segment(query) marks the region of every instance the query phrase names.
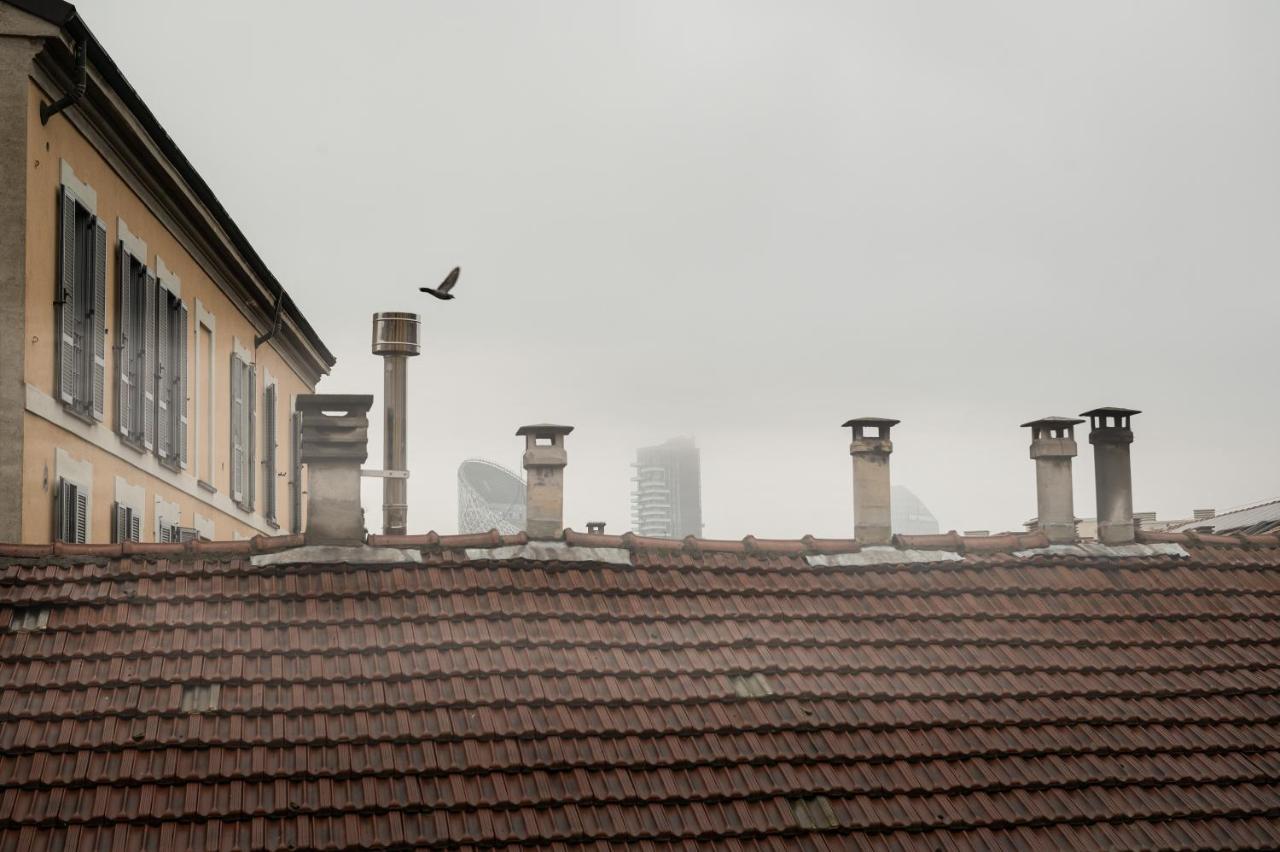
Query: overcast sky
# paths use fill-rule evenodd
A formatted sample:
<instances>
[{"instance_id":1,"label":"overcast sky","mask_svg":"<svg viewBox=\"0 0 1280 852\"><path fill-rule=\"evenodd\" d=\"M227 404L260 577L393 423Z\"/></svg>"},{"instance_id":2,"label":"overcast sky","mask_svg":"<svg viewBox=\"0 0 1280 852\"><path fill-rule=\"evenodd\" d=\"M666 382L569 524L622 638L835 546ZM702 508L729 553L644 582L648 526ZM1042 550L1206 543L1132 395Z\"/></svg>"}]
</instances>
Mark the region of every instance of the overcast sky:
<instances>
[{"instance_id":1,"label":"overcast sky","mask_svg":"<svg viewBox=\"0 0 1280 852\"><path fill-rule=\"evenodd\" d=\"M705 530L708 537L852 535L848 417L895 416L893 480L914 490L947 529L1014 529L1036 512L1025 420L1111 404L1133 407L1135 508L1168 517L1280 495L1280 394L1277 389L1280 246L1280 4L1267 2L856 3L640 2L173 2L169 0L80 0L79 11L338 357L322 392L381 392L381 362L368 352L373 310L421 310L425 353L410 364L410 531L456 529L456 466L476 455L519 469L521 423L569 423L566 524L605 519L612 533L627 529L634 447L689 433L702 446ZM1077 513L1093 514L1092 452L1083 434L1076 469ZM416 291L462 264L457 300L442 304ZM380 527L380 485L370 481L364 499L369 528ZM371 427L371 465L380 464L380 415Z\"/></svg>"}]
</instances>

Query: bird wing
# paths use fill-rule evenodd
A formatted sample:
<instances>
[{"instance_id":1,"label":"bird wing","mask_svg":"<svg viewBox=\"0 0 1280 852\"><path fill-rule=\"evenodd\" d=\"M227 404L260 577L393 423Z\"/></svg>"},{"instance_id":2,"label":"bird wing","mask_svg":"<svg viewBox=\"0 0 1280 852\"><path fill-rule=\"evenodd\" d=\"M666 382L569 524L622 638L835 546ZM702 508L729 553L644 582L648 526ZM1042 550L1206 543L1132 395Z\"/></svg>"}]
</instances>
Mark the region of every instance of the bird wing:
<instances>
[{"instance_id":1,"label":"bird wing","mask_svg":"<svg viewBox=\"0 0 1280 852\"><path fill-rule=\"evenodd\" d=\"M442 284L436 289L442 293L448 293L455 285L460 275L460 267L455 267L446 277Z\"/></svg>"}]
</instances>

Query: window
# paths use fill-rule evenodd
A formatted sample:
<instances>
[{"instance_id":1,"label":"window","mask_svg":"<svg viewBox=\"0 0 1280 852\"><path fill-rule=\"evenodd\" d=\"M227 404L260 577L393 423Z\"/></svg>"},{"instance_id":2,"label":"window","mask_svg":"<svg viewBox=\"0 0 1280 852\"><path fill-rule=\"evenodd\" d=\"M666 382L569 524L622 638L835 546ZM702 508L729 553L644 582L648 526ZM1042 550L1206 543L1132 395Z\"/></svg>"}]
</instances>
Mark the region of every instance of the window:
<instances>
[{"instance_id":1,"label":"window","mask_svg":"<svg viewBox=\"0 0 1280 852\"><path fill-rule=\"evenodd\" d=\"M273 382L264 386L263 397L263 455L264 497L263 514L269 523L275 524L276 518L277 443L276 439L277 407L277 385Z\"/></svg>"},{"instance_id":2,"label":"window","mask_svg":"<svg viewBox=\"0 0 1280 852\"><path fill-rule=\"evenodd\" d=\"M291 532L296 533L302 532L302 467L300 459L301 424L301 413L296 411L291 414L290 477L291 515Z\"/></svg>"},{"instance_id":3,"label":"window","mask_svg":"<svg viewBox=\"0 0 1280 852\"><path fill-rule=\"evenodd\" d=\"M87 542L88 516L88 491L80 485L61 477L58 481L58 489L55 495L55 538L59 541L73 543L83 543Z\"/></svg>"},{"instance_id":4,"label":"window","mask_svg":"<svg viewBox=\"0 0 1280 852\"><path fill-rule=\"evenodd\" d=\"M137 542L141 540L140 536L142 519L140 513L130 506L118 502L114 504L113 519L113 543L121 543L127 541Z\"/></svg>"},{"instance_id":5,"label":"window","mask_svg":"<svg viewBox=\"0 0 1280 852\"><path fill-rule=\"evenodd\" d=\"M175 469L187 464L187 375L188 311L181 299L161 282L157 286L157 313L156 324L157 354L156 389L156 453L162 464Z\"/></svg>"},{"instance_id":6,"label":"window","mask_svg":"<svg viewBox=\"0 0 1280 852\"><path fill-rule=\"evenodd\" d=\"M58 282L55 301L59 339L57 371L58 396L68 409L83 418L102 421L104 408L106 280L106 226L64 185L60 198Z\"/></svg>"},{"instance_id":7,"label":"window","mask_svg":"<svg viewBox=\"0 0 1280 852\"><path fill-rule=\"evenodd\" d=\"M231 482L232 499L241 508L250 512L253 508L256 488L254 463L255 455L255 424L256 368L234 351L231 358L231 422L230 426Z\"/></svg>"},{"instance_id":8,"label":"window","mask_svg":"<svg viewBox=\"0 0 1280 852\"><path fill-rule=\"evenodd\" d=\"M119 244L120 266L118 294L116 394L117 398L117 430L127 443L150 450L154 444L154 382L155 332L154 325L156 280L143 261L132 255L122 239Z\"/></svg>"}]
</instances>

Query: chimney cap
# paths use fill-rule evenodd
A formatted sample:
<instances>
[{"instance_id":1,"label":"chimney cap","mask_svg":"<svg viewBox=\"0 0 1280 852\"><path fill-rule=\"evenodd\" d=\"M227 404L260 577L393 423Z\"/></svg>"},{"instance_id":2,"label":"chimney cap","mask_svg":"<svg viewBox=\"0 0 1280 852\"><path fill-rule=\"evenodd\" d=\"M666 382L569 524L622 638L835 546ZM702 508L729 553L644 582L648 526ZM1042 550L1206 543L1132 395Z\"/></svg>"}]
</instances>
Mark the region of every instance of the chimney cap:
<instances>
[{"instance_id":1,"label":"chimney cap","mask_svg":"<svg viewBox=\"0 0 1280 852\"><path fill-rule=\"evenodd\" d=\"M1122 417L1128 417L1142 413L1141 411L1120 407L1104 406L1080 413L1080 417L1103 417L1107 416Z\"/></svg>"},{"instance_id":2,"label":"chimney cap","mask_svg":"<svg viewBox=\"0 0 1280 852\"><path fill-rule=\"evenodd\" d=\"M521 426L517 431L515 435L520 436L534 435L535 436L566 435L570 433L574 430L574 426L561 425L546 423Z\"/></svg>"},{"instance_id":3,"label":"chimney cap","mask_svg":"<svg viewBox=\"0 0 1280 852\"><path fill-rule=\"evenodd\" d=\"M896 419L881 418L873 417L852 418L841 425L844 427L869 426L882 427L890 427L898 425L901 421Z\"/></svg>"},{"instance_id":4,"label":"chimney cap","mask_svg":"<svg viewBox=\"0 0 1280 852\"><path fill-rule=\"evenodd\" d=\"M1031 427L1044 426L1051 427L1072 426L1081 424L1086 422L1082 419L1057 416L1047 416L1021 424L1021 427Z\"/></svg>"}]
</instances>

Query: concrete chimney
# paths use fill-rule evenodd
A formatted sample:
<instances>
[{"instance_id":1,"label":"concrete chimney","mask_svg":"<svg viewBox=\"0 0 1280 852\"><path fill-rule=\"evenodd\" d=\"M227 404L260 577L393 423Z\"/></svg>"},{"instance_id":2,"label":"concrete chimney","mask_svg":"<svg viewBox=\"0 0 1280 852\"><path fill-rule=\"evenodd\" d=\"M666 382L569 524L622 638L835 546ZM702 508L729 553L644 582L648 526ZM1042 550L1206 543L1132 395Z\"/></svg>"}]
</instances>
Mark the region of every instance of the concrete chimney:
<instances>
[{"instance_id":1,"label":"concrete chimney","mask_svg":"<svg viewBox=\"0 0 1280 852\"><path fill-rule=\"evenodd\" d=\"M1074 543L1077 539L1073 501L1072 460L1077 454L1077 445L1074 436L1074 427L1084 421L1080 419L1061 417L1046 417L1021 424L1032 429L1030 456L1036 463L1037 505L1037 525L1047 536L1051 543Z\"/></svg>"},{"instance_id":2,"label":"concrete chimney","mask_svg":"<svg viewBox=\"0 0 1280 852\"><path fill-rule=\"evenodd\" d=\"M845 422L843 426L853 428L850 452L852 458L855 517L855 539L864 544L888 544L892 539L889 459L892 449L889 430L901 421L881 418L856 418Z\"/></svg>"},{"instance_id":3,"label":"concrete chimney","mask_svg":"<svg viewBox=\"0 0 1280 852\"><path fill-rule=\"evenodd\" d=\"M526 450L523 457L523 466L526 472L526 531L531 538L558 538L563 533L563 473L567 463L567 454L564 447L564 437L573 431L573 427L550 424L536 424L521 427L515 435L526 437Z\"/></svg>"},{"instance_id":4,"label":"concrete chimney","mask_svg":"<svg viewBox=\"0 0 1280 852\"><path fill-rule=\"evenodd\" d=\"M1134 439L1129 420L1140 411L1113 407L1102 407L1080 414L1090 419L1091 429L1089 439L1094 448L1098 538L1103 544L1120 545L1135 542L1135 530L1131 476L1130 445Z\"/></svg>"},{"instance_id":5,"label":"concrete chimney","mask_svg":"<svg viewBox=\"0 0 1280 852\"><path fill-rule=\"evenodd\" d=\"M603 535L605 530L606 522L600 521L588 521L586 524L588 534L599 535Z\"/></svg>"},{"instance_id":6,"label":"concrete chimney","mask_svg":"<svg viewBox=\"0 0 1280 852\"><path fill-rule=\"evenodd\" d=\"M295 408L301 415L299 460L308 466L308 519L304 537L307 544L358 545L365 541L364 516L360 499L361 467L367 458L368 413L373 401L372 395L299 395Z\"/></svg>"}]
</instances>

